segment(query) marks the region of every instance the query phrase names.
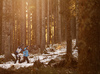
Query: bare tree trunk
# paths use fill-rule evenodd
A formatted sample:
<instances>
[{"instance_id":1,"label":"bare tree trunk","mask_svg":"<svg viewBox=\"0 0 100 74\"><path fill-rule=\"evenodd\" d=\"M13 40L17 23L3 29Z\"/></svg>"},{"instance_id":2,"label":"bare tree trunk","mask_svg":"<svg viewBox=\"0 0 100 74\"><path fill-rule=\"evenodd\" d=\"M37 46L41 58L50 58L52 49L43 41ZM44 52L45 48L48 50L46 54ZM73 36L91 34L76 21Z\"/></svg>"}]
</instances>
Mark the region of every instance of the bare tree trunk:
<instances>
[{"instance_id":1,"label":"bare tree trunk","mask_svg":"<svg viewBox=\"0 0 100 74\"><path fill-rule=\"evenodd\" d=\"M47 44L48 46L50 44L50 40L49 36L50 34L49 33L50 29L49 31L50 27L49 29L50 26L49 15L50 17L49 13L50 15L49 11L50 13L49 4L50 0L47 0Z\"/></svg>"},{"instance_id":2,"label":"bare tree trunk","mask_svg":"<svg viewBox=\"0 0 100 74\"><path fill-rule=\"evenodd\" d=\"M54 3L53 5L54 1L52 0L51 0L50 4L51 2L51 7L50 5L51 9L51 12L50 10L51 16L51 41L53 46L54 42L54 16L53 9Z\"/></svg>"},{"instance_id":3,"label":"bare tree trunk","mask_svg":"<svg viewBox=\"0 0 100 74\"><path fill-rule=\"evenodd\" d=\"M59 41L57 42L61 43L62 39L61 41L61 18L60 9L61 11L60 6L60 0L58 0L58 39Z\"/></svg>"},{"instance_id":4,"label":"bare tree trunk","mask_svg":"<svg viewBox=\"0 0 100 74\"><path fill-rule=\"evenodd\" d=\"M17 15L16 17L17 21L15 25L15 29L16 37L16 50L18 46L18 26L19 22L18 18L18 11L16 15Z\"/></svg>"},{"instance_id":5,"label":"bare tree trunk","mask_svg":"<svg viewBox=\"0 0 100 74\"><path fill-rule=\"evenodd\" d=\"M4 6L3 11L3 18L2 23L3 21L2 26L3 24L2 28L3 32L2 30L3 34L2 36L4 37L2 38L3 40L2 39L4 46L3 48L5 56L5 60L8 60L12 58L11 56L10 45L10 39L11 35L10 34L11 28L10 27L12 23L12 17L11 16L12 14L10 10L12 6L12 0L4 0L3 3L3 8Z\"/></svg>"},{"instance_id":6,"label":"bare tree trunk","mask_svg":"<svg viewBox=\"0 0 100 74\"><path fill-rule=\"evenodd\" d=\"M12 16L11 21L10 29L11 27L10 32L10 36L11 34L10 41L10 48L12 53L13 51L13 39L14 41L13 36L13 25L14 19L13 21L14 15L13 17L14 13L14 0L12 0L11 5L11 10L10 8L11 12L11 18Z\"/></svg>"},{"instance_id":7,"label":"bare tree trunk","mask_svg":"<svg viewBox=\"0 0 100 74\"><path fill-rule=\"evenodd\" d=\"M56 31L56 43L58 43L59 42L58 37L58 7L57 5L56 7L56 19L55 17L56 21L56 29L55 27ZM58 0L56 0L56 2L58 6Z\"/></svg>"},{"instance_id":8,"label":"bare tree trunk","mask_svg":"<svg viewBox=\"0 0 100 74\"><path fill-rule=\"evenodd\" d=\"M78 65L79 69L79 74L100 74L100 13L99 15L100 11L100 0L90 0L92 1L87 0L87 2L83 1L84 0L79 0L79 10L81 14L80 13L79 18L81 18L79 24L80 22L79 29L79 34L78 32L79 36L79 61Z\"/></svg>"},{"instance_id":9,"label":"bare tree trunk","mask_svg":"<svg viewBox=\"0 0 100 74\"><path fill-rule=\"evenodd\" d=\"M15 38L15 13L14 15L14 20L13 25L14 23L13 27L14 39L14 43L13 41L14 45L13 43L14 52L16 50L15 43L16 45Z\"/></svg>"},{"instance_id":10,"label":"bare tree trunk","mask_svg":"<svg viewBox=\"0 0 100 74\"><path fill-rule=\"evenodd\" d=\"M36 29L37 24L36 26L36 12L33 12L32 15L32 24L31 35L32 39L31 43L33 46L33 44L37 45L36 42L37 44L36 40L37 42L36 37L37 33L36 35L37 31L36 33L37 30Z\"/></svg>"},{"instance_id":11,"label":"bare tree trunk","mask_svg":"<svg viewBox=\"0 0 100 74\"><path fill-rule=\"evenodd\" d=\"M56 43L56 35L57 37L56 32L56 24L57 26L56 21L56 12L54 12L54 43Z\"/></svg>"},{"instance_id":12,"label":"bare tree trunk","mask_svg":"<svg viewBox=\"0 0 100 74\"><path fill-rule=\"evenodd\" d=\"M16 37L15 26L16 14L15 16L16 12L15 14L17 3L16 5L16 0L14 2L14 9L13 22L13 32L14 36L13 34L14 38L14 43L13 41L14 45L13 43L14 53L16 49Z\"/></svg>"},{"instance_id":13,"label":"bare tree trunk","mask_svg":"<svg viewBox=\"0 0 100 74\"><path fill-rule=\"evenodd\" d=\"M21 22L20 17L21 16L19 11L18 15L19 13L18 22L17 26L18 24L18 30L17 28L18 34L17 32L18 36L17 34L18 38L18 46L22 45L21 44L21 24L22 20Z\"/></svg>"},{"instance_id":14,"label":"bare tree trunk","mask_svg":"<svg viewBox=\"0 0 100 74\"><path fill-rule=\"evenodd\" d=\"M30 16L30 2L28 2L28 45L31 45L31 22L30 19L31 21Z\"/></svg>"},{"instance_id":15,"label":"bare tree trunk","mask_svg":"<svg viewBox=\"0 0 100 74\"><path fill-rule=\"evenodd\" d=\"M6 0L3 0L3 8L2 13L3 11L2 16L2 50L3 54L4 52L5 48L4 50L5 44L5 30L6 18Z\"/></svg>"},{"instance_id":16,"label":"bare tree trunk","mask_svg":"<svg viewBox=\"0 0 100 74\"><path fill-rule=\"evenodd\" d=\"M66 25L66 42L67 44L66 43L67 48L66 51L67 49L66 53L67 55L66 56L69 63L71 62L72 52L72 39L71 26L71 22L70 24L71 20L70 22L71 14L70 10L71 12L70 7L70 2L71 1L67 0L64 2L67 3L66 7L67 5L67 9L65 6L65 8L67 12L67 13L64 14L68 17L65 17L65 20L67 20L67 23L65 23Z\"/></svg>"},{"instance_id":17,"label":"bare tree trunk","mask_svg":"<svg viewBox=\"0 0 100 74\"><path fill-rule=\"evenodd\" d=\"M37 24L36 29L36 45L39 45L40 47L40 0L36 0L36 10L37 8L36 13L37 16L36 17L36 23L37 21L36 26Z\"/></svg>"},{"instance_id":18,"label":"bare tree trunk","mask_svg":"<svg viewBox=\"0 0 100 74\"><path fill-rule=\"evenodd\" d=\"M18 21L19 23L18 18L18 12L17 5L18 7L18 2L16 0L16 8L17 12L16 10L15 21L16 19L15 23L15 27L14 25L15 31L14 35L15 33L15 51L17 49L18 45Z\"/></svg>"},{"instance_id":19,"label":"bare tree trunk","mask_svg":"<svg viewBox=\"0 0 100 74\"><path fill-rule=\"evenodd\" d=\"M57 43L58 37L57 39L58 35L57 37L57 30L58 32L57 27L58 22L57 17L58 19L57 14L57 0L55 0L55 6L54 19L54 43Z\"/></svg>"},{"instance_id":20,"label":"bare tree trunk","mask_svg":"<svg viewBox=\"0 0 100 74\"><path fill-rule=\"evenodd\" d=\"M42 30L41 43L41 52L42 54L45 48L45 23L46 25L45 20L45 2L46 4L45 0L42 0Z\"/></svg>"},{"instance_id":21,"label":"bare tree trunk","mask_svg":"<svg viewBox=\"0 0 100 74\"><path fill-rule=\"evenodd\" d=\"M67 23L67 53L69 57L72 56L72 36L71 33L72 35L71 30L71 24L69 23Z\"/></svg>"},{"instance_id":22,"label":"bare tree trunk","mask_svg":"<svg viewBox=\"0 0 100 74\"><path fill-rule=\"evenodd\" d=\"M21 31L22 29L21 34L21 44L27 45L26 44L26 1L25 0L21 0L22 5L21 8Z\"/></svg>"},{"instance_id":23,"label":"bare tree trunk","mask_svg":"<svg viewBox=\"0 0 100 74\"><path fill-rule=\"evenodd\" d=\"M76 20L75 16L72 16L71 19L71 25L72 29L71 27L72 33L72 39L76 39Z\"/></svg>"},{"instance_id":24,"label":"bare tree trunk","mask_svg":"<svg viewBox=\"0 0 100 74\"><path fill-rule=\"evenodd\" d=\"M2 11L3 5L2 7L3 3L3 0L0 0L0 25L1 23L0 28L0 55L2 52Z\"/></svg>"},{"instance_id":25,"label":"bare tree trunk","mask_svg":"<svg viewBox=\"0 0 100 74\"><path fill-rule=\"evenodd\" d=\"M79 24L79 9L78 8L79 2L80 1L76 0L76 46L78 46L78 36L79 28L78 30Z\"/></svg>"},{"instance_id":26,"label":"bare tree trunk","mask_svg":"<svg viewBox=\"0 0 100 74\"><path fill-rule=\"evenodd\" d=\"M52 0L49 0L49 40L51 44L52 42L52 31L51 33L52 25Z\"/></svg>"}]
</instances>

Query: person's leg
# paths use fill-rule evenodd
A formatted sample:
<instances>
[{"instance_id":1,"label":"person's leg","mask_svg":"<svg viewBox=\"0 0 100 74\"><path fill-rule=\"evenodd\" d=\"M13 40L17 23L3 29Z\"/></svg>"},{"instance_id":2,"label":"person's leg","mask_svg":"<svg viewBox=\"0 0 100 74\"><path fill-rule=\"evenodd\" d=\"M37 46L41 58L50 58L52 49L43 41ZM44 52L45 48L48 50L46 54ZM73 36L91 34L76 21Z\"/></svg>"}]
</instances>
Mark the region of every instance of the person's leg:
<instances>
[{"instance_id":1,"label":"person's leg","mask_svg":"<svg viewBox=\"0 0 100 74\"><path fill-rule=\"evenodd\" d=\"M19 63L22 62L20 61L21 57L19 55Z\"/></svg>"},{"instance_id":2,"label":"person's leg","mask_svg":"<svg viewBox=\"0 0 100 74\"><path fill-rule=\"evenodd\" d=\"M29 63L29 61L28 57L26 57L27 63Z\"/></svg>"},{"instance_id":3,"label":"person's leg","mask_svg":"<svg viewBox=\"0 0 100 74\"><path fill-rule=\"evenodd\" d=\"M16 63L18 59L17 55L14 56L16 56L15 63Z\"/></svg>"}]
</instances>

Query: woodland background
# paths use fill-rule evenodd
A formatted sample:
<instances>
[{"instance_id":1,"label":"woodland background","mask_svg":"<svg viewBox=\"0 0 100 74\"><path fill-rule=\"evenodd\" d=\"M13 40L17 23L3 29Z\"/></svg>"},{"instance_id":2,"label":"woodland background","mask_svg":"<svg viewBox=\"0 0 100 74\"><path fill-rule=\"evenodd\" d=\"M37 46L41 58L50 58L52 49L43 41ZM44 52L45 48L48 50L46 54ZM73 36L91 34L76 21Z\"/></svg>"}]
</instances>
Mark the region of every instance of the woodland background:
<instances>
[{"instance_id":1,"label":"woodland background","mask_svg":"<svg viewBox=\"0 0 100 74\"><path fill-rule=\"evenodd\" d=\"M5 58L7 59L11 57L10 54L16 50L16 48L22 44L26 45L30 45L31 47L34 45L39 46L42 54L46 47L47 46L49 46L49 44L55 44L59 43L60 44L64 41L65 41L68 43L66 44L67 48L67 52L66 52L69 58L71 57L72 53L72 39L76 39L76 47L78 47L78 64L79 74L99 74L100 72L100 54L99 56L100 50L100 20L100 1L98 0L0 0L0 54L5 54Z\"/></svg>"}]
</instances>

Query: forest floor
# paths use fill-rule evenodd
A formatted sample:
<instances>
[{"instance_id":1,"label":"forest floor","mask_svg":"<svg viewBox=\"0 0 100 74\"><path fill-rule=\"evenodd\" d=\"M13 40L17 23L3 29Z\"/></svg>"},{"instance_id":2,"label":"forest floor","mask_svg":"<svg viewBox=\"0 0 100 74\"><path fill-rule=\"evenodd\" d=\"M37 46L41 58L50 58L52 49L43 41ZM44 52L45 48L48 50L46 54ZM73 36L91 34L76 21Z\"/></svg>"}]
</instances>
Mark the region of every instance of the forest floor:
<instances>
[{"instance_id":1,"label":"forest floor","mask_svg":"<svg viewBox=\"0 0 100 74\"><path fill-rule=\"evenodd\" d=\"M31 54L30 52L29 57L29 59L30 63L25 62L20 64L21 63L16 62L18 63L14 64L14 61L3 62L4 55L0 55L0 64L1 62L0 66L1 70L0 68L0 73L3 74L10 74L8 73L13 74L19 74L17 73L22 74L35 74L34 72L38 72L36 74L48 74L46 73L51 74L71 74L76 72L73 72L77 70L76 69L63 67L65 62L66 61L62 61L63 60L65 59L64 57L66 53L66 43L64 42L61 44L54 44L52 47L52 45L48 48L46 48L46 51L42 54L36 53L38 54ZM72 49L73 59L74 57L77 61L78 59L78 53L77 49ZM72 43L72 45L74 48L76 41L77 40L73 40ZM23 54L20 54L21 58L23 57ZM39 68L35 67L33 66L39 66ZM15 57L15 56L12 52L13 57ZM59 63L60 61L59 67L57 63ZM63 62L61 64L61 61ZM23 72L25 73L22 73Z\"/></svg>"}]
</instances>

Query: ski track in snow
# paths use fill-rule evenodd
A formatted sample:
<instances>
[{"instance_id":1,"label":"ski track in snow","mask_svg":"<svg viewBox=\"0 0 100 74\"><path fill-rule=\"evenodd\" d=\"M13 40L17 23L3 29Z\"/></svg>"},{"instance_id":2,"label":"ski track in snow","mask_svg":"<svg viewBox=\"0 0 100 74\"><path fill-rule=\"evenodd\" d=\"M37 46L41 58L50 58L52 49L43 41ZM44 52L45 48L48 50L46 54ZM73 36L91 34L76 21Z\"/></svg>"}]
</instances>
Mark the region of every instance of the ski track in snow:
<instances>
[{"instance_id":1,"label":"ski track in snow","mask_svg":"<svg viewBox=\"0 0 100 74\"><path fill-rule=\"evenodd\" d=\"M35 55L31 54L30 54L28 58L29 58L30 63L29 64L26 62L20 64L19 62L18 64L18 60L16 64L14 64L14 61L9 61L5 63L1 64L0 65L1 68L7 69L13 67L16 69L18 69L22 67L26 67L33 66L34 62L39 59L40 61L41 62L45 64L48 64L50 60L54 59L62 55L65 55L66 53L66 48L62 48L62 49L55 50L55 52L49 52L48 50L48 54L33 54ZM79 57L78 56L78 51L74 49L74 50L71 51L74 53L72 53L75 58ZM4 58L4 55L0 55L0 58ZM73 44L74 46L76 41L74 40L73 40ZM22 61L23 54L20 54L21 58ZM13 57L15 57L15 56L12 52Z\"/></svg>"}]
</instances>

